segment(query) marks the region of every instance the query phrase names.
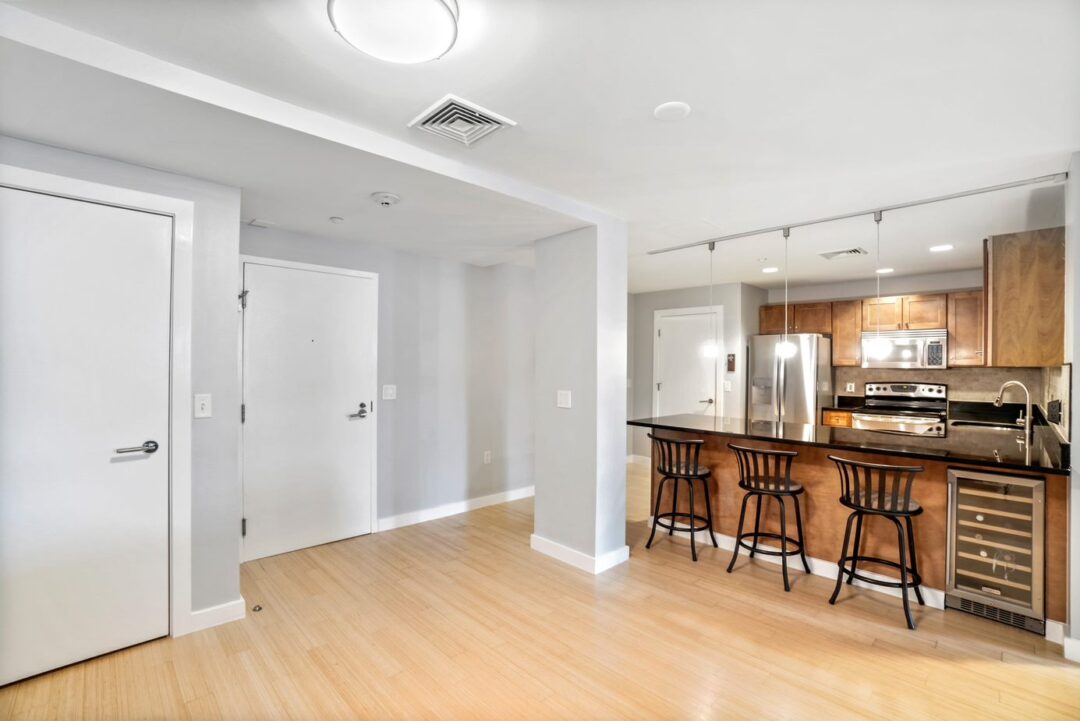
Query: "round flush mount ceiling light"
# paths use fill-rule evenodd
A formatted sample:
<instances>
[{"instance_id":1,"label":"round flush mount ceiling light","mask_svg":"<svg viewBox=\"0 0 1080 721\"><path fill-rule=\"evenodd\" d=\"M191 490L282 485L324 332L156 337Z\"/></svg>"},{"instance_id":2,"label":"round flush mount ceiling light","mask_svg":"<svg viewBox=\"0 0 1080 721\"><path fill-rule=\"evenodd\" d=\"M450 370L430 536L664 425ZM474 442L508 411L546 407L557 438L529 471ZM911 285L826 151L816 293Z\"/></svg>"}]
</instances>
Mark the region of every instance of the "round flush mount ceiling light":
<instances>
[{"instance_id":1,"label":"round flush mount ceiling light","mask_svg":"<svg viewBox=\"0 0 1080 721\"><path fill-rule=\"evenodd\" d=\"M673 101L660 104L653 111L654 117L663 121L675 121L684 119L690 115L691 111L690 105L681 101Z\"/></svg>"},{"instance_id":2,"label":"round flush mount ceiling light","mask_svg":"<svg viewBox=\"0 0 1080 721\"><path fill-rule=\"evenodd\" d=\"M768 267L762 268L762 273L768 274L777 273L779 270L779 268L774 266L770 266Z\"/></svg>"},{"instance_id":3,"label":"round flush mount ceiling light","mask_svg":"<svg viewBox=\"0 0 1080 721\"><path fill-rule=\"evenodd\" d=\"M383 61L401 64L416 64L438 59L447 53L455 44L458 32L458 11L457 0L328 0L327 9L330 21L335 31L348 43L362 52Z\"/></svg>"},{"instance_id":4,"label":"round flush mount ceiling light","mask_svg":"<svg viewBox=\"0 0 1080 721\"><path fill-rule=\"evenodd\" d=\"M875 272L879 275L890 274L894 272L894 268L885 267L883 268L878 268Z\"/></svg>"},{"instance_id":5,"label":"round flush mount ceiling light","mask_svg":"<svg viewBox=\"0 0 1080 721\"><path fill-rule=\"evenodd\" d=\"M370 195L373 202L382 207L391 207L399 203L401 199L398 195L388 192L375 192Z\"/></svg>"}]
</instances>

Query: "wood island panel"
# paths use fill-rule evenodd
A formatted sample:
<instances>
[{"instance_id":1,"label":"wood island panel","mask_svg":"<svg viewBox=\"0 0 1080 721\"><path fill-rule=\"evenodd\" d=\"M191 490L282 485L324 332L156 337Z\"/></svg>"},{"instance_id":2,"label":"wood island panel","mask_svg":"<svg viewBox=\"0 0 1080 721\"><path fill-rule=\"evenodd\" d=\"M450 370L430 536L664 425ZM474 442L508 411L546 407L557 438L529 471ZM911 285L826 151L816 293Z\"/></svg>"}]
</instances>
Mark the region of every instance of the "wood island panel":
<instances>
[{"instance_id":1,"label":"wood island panel","mask_svg":"<svg viewBox=\"0 0 1080 721\"><path fill-rule=\"evenodd\" d=\"M835 464L826 457L830 454L866 462L924 467L914 483L912 495L924 508L924 512L913 520L920 572L925 586L941 590L945 589L948 522L948 468L967 468L985 473L987 468L861 452L854 453L819 447L747 440L732 436L704 435L664 430L663 436L690 440L703 438L706 442L701 452L701 463L711 469L710 487L713 503L714 530L732 537L736 534L739 512L744 492L738 486L738 470L735 456L727 447L727 442L772 450L796 450L799 454L793 463L792 478L805 486L801 499L807 555L834 562L839 557L849 510L839 503L839 480ZM1056 621L1065 621L1067 573L1066 483L1051 477L1046 484L1045 562L1046 566L1046 617ZM889 520L879 518L864 526L863 554L897 559L897 540L895 528ZM762 522L769 532L779 532L779 516L775 501L770 500L764 507ZM673 484L669 483L661 500L661 511L670 509L670 490ZM651 503L655 504L659 476L653 467ZM685 489L679 496L681 511L689 510ZM795 536L794 513L789 513L788 536ZM752 500L747 512L748 524L754 519ZM696 511L703 515L705 509L699 495ZM698 533L698 542L708 544L707 536ZM889 572L888 569L869 567L871 571Z\"/></svg>"}]
</instances>

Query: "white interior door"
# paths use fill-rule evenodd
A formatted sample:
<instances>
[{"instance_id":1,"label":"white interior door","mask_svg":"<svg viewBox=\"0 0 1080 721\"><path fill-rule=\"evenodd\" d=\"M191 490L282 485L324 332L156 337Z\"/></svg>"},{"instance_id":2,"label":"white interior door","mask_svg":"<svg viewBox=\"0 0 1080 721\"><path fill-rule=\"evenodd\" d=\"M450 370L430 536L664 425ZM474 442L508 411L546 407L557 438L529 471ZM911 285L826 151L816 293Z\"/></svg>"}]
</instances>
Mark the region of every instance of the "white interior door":
<instances>
[{"instance_id":1,"label":"white interior door","mask_svg":"<svg viewBox=\"0 0 1080 721\"><path fill-rule=\"evenodd\" d=\"M695 308L658 311L655 316L654 391L654 413L658 416L681 414L720 414L722 410L722 394L718 391L719 359L723 356L722 335L722 315L720 309Z\"/></svg>"},{"instance_id":2,"label":"white interior door","mask_svg":"<svg viewBox=\"0 0 1080 721\"><path fill-rule=\"evenodd\" d=\"M314 267L286 267L253 261L244 263L245 290L243 372L245 414L243 436L244 514L245 519L244 560L251 560L372 532L376 426L373 407L376 395L377 280L374 275Z\"/></svg>"},{"instance_id":3,"label":"white interior door","mask_svg":"<svg viewBox=\"0 0 1080 721\"><path fill-rule=\"evenodd\" d=\"M169 453L170 312L172 223L171 217L0 187L0 685L169 633ZM157 452L142 452L143 442L156 442ZM116 451L127 447L139 449L129 454Z\"/></svg>"}]
</instances>

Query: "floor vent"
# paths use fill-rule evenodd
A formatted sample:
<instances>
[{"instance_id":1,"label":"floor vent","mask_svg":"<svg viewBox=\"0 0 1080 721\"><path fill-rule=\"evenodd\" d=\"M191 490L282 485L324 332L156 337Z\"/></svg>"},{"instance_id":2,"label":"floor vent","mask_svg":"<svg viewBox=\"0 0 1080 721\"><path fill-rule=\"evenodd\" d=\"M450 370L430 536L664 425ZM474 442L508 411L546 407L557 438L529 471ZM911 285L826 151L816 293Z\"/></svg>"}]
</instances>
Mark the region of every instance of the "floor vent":
<instances>
[{"instance_id":1,"label":"floor vent","mask_svg":"<svg viewBox=\"0 0 1080 721\"><path fill-rule=\"evenodd\" d=\"M1001 623L1045 636L1045 621L1041 620L965 598L955 597L947 594L945 606Z\"/></svg>"},{"instance_id":2,"label":"floor vent","mask_svg":"<svg viewBox=\"0 0 1080 721\"><path fill-rule=\"evenodd\" d=\"M829 251L820 254L821 257L827 260L831 260L839 257L858 256L863 256L868 255L868 251L860 247L846 249Z\"/></svg>"},{"instance_id":3,"label":"floor vent","mask_svg":"<svg viewBox=\"0 0 1080 721\"><path fill-rule=\"evenodd\" d=\"M414 118L408 125L452 140L468 146L504 127L517 125L514 121L467 101L452 95L447 95Z\"/></svg>"}]
</instances>

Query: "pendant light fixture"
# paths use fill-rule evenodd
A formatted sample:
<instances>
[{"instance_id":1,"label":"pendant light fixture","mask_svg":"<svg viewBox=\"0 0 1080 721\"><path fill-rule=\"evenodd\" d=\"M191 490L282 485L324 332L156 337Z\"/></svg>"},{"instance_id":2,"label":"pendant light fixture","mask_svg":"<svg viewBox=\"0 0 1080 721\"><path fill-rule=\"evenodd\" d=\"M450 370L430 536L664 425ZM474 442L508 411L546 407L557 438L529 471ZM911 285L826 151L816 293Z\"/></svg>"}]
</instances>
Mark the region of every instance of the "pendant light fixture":
<instances>
[{"instance_id":1,"label":"pendant light fixture","mask_svg":"<svg viewBox=\"0 0 1080 721\"><path fill-rule=\"evenodd\" d=\"M328 0L327 11L334 30L347 42L361 52L383 61L400 64L416 64L438 59L447 53L454 45L457 39L459 11L456 0Z\"/></svg>"},{"instance_id":2,"label":"pendant light fixture","mask_svg":"<svg viewBox=\"0 0 1080 721\"><path fill-rule=\"evenodd\" d=\"M891 339L881 337L881 267L881 230L882 211L875 211L873 215L876 229L876 260L878 269L875 273L876 281L876 295L877 299L876 308L876 330L875 337L868 342L866 350L869 356L875 360L883 360L888 357L894 347Z\"/></svg>"},{"instance_id":3,"label":"pendant light fixture","mask_svg":"<svg viewBox=\"0 0 1080 721\"><path fill-rule=\"evenodd\" d=\"M776 344L776 352L778 357L785 359L793 357L797 354L798 348L793 342L788 339L789 289L789 264L788 259L790 228L782 229L784 241L784 327L782 340Z\"/></svg>"},{"instance_id":4,"label":"pendant light fixture","mask_svg":"<svg viewBox=\"0 0 1080 721\"><path fill-rule=\"evenodd\" d=\"M719 346L717 336L716 318L713 312L711 326L711 340L703 346L702 353L705 358L717 358L719 354ZM708 244L709 258L709 282L708 305L711 313L713 306L714 275L713 262L715 247L715 243Z\"/></svg>"}]
</instances>

